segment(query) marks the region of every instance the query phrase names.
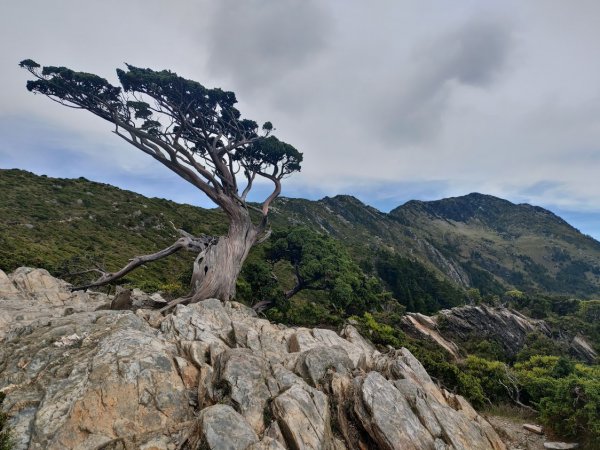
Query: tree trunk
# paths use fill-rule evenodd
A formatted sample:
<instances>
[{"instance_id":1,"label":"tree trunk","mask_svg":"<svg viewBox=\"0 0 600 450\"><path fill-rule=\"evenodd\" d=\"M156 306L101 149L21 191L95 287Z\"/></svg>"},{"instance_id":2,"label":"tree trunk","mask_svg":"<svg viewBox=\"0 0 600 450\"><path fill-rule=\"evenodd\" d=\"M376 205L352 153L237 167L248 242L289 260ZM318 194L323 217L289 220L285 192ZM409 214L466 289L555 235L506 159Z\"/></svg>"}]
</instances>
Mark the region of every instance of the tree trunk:
<instances>
[{"instance_id":1,"label":"tree trunk","mask_svg":"<svg viewBox=\"0 0 600 450\"><path fill-rule=\"evenodd\" d=\"M253 246L257 243L261 242L269 236L267 216L265 215L259 225L253 225L247 208L238 206L223 200L223 208L227 214L230 222L228 234L218 238L203 235L196 237L182 230L176 230L183 236L172 245L152 254L133 257L126 266L116 272L106 272L100 269L93 269L103 274L95 281L86 285L71 287L73 291L106 285L122 277L128 273L145 264L168 256L182 249L198 253L193 266L190 295L171 301L161 312L181 303L192 303L211 298L215 298L225 301L230 300L235 297L236 283L244 262Z\"/></svg>"},{"instance_id":2,"label":"tree trunk","mask_svg":"<svg viewBox=\"0 0 600 450\"><path fill-rule=\"evenodd\" d=\"M192 296L190 302L194 303L209 298L215 298L225 301L235 297L237 279L250 250L257 241L265 227L265 223L255 226L251 221L248 212L244 210L238 215L230 217L230 224L228 234L219 238L217 242L211 245L204 251L200 253L194 262L191 284L192 288Z\"/></svg>"}]
</instances>

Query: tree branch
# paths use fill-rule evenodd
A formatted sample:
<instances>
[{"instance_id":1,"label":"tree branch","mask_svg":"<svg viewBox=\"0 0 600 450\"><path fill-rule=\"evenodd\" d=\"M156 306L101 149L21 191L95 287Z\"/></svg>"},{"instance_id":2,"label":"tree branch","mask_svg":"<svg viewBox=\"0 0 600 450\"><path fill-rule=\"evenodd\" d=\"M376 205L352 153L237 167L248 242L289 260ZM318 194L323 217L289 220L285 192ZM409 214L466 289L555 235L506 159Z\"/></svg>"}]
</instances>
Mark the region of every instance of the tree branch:
<instances>
[{"instance_id":1,"label":"tree branch","mask_svg":"<svg viewBox=\"0 0 600 450\"><path fill-rule=\"evenodd\" d=\"M248 181L248 182L240 197L245 202L246 198L252 187L254 179L255 179L256 174L255 170L254 172L253 170L251 174L246 173L246 177Z\"/></svg>"},{"instance_id":2,"label":"tree branch","mask_svg":"<svg viewBox=\"0 0 600 450\"><path fill-rule=\"evenodd\" d=\"M71 288L71 291L85 290L89 288L103 286L122 277L143 264L161 259L183 249L196 252L202 252L216 241L216 238L208 236L194 237L184 236L168 247L152 254L133 257L128 264L117 272L109 273L105 273L95 281L89 284Z\"/></svg>"},{"instance_id":3,"label":"tree branch","mask_svg":"<svg viewBox=\"0 0 600 450\"><path fill-rule=\"evenodd\" d=\"M276 176L264 173L265 172L260 172L259 174L269 179L274 183L275 187L272 193L267 198L263 203L261 208L263 216L268 216L269 207L272 201L280 195L281 191L281 181Z\"/></svg>"}]
</instances>

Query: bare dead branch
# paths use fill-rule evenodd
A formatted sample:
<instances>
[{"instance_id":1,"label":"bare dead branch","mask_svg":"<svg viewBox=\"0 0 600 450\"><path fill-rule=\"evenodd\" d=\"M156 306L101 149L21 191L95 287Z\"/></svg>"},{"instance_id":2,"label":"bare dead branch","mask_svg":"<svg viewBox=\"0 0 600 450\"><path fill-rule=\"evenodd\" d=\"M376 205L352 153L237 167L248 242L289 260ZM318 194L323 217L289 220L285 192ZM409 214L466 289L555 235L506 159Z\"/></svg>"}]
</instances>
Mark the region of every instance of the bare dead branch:
<instances>
[{"instance_id":1,"label":"bare dead branch","mask_svg":"<svg viewBox=\"0 0 600 450\"><path fill-rule=\"evenodd\" d=\"M170 255L182 249L195 252L204 252L211 245L215 243L217 239L209 236L195 237L184 236L170 246L155 253L147 255L137 256L131 259L129 263L117 272L105 273L95 281L89 284L71 288L72 291L84 290L89 288L103 286L122 277L142 265L146 263L158 260Z\"/></svg>"},{"instance_id":2,"label":"bare dead branch","mask_svg":"<svg viewBox=\"0 0 600 450\"><path fill-rule=\"evenodd\" d=\"M274 302L270 300L262 300L253 305L252 307L257 313L261 313L265 311L273 306Z\"/></svg>"}]
</instances>

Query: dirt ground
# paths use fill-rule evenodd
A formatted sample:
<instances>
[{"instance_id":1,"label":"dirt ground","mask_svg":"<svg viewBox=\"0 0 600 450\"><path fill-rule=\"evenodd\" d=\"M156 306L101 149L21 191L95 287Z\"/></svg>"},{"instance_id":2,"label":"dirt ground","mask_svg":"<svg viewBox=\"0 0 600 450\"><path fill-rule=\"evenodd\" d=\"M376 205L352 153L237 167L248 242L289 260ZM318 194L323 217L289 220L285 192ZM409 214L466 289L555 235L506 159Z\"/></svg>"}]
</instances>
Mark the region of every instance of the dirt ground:
<instances>
[{"instance_id":1,"label":"dirt ground","mask_svg":"<svg viewBox=\"0 0 600 450\"><path fill-rule=\"evenodd\" d=\"M533 421L529 421L525 422L520 419L514 419L506 417L489 415L486 414L485 417L494 428L502 439L507 445L510 450L544 450L543 443L548 439L543 435L539 435L524 429L523 426L524 423L537 424Z\"/></svg>"}]
</instances>

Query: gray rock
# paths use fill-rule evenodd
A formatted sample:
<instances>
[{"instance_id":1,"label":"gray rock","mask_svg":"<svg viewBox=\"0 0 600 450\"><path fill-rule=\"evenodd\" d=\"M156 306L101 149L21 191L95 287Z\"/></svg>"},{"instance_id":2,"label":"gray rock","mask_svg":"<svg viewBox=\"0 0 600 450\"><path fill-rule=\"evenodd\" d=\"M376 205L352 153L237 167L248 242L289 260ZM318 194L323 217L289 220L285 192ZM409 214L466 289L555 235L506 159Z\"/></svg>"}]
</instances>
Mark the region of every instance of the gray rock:
<instances>
[{"instance_id":1,"label":"gray rock","mask_svg":"<svg viewBox=\"0 0 600 450\"><path fill-rule=\"evenodd\" d=\"M273 400L272 405L272 411L280 426L283 434L289 446L296 449L317 450L325 450L330 448L332 438L331 434L328 401L326 395L319 391L306 385L295 384Z\"/></svg>"},{"instance_id":2,"label":"gray rock","mask_svg":"<svg viewBox=\"0 0 600 450\"><path fill-rule=\"evenodd\" d=\"M402 329L413 337L430 339L446 351L457 361L460 357L460 351L457 345L453 342L443 337L441 333L438 330L435 322L431 317L418 313L408 313L401 318Z\"/></svg>"},{"instance_id":3,"label":"gray rock","mask_svg":"<svg viewBox=\"0 0 600 450\"><path fill-rule=\"evenodd\" d=\"M198 340L208 342L215 342L220 341L221 344L231 345L233 342L233 331L231 320L220 301L216 299L210 299L187 306L178 305L173 312L161 324L161 331L168 337L173 339L192 340Z\"/></svg>"},{"instance_id":4,"label":"gray rock","mask_svg":"<svg viewBox=\"0 0 600 450\"><path fill-rule=\"evenodd\" d=\"M237 411L241 413L256 432L260 434L265 430L264 413L268 401L272 396L268 386L268 379L269 365L265 360L248 349L230 349L221 353L215 363L212 384L221 387L221 391L215 396L214 401L223 401L226 396L235 403Z\"/></svg>"},{"instance_id":5,"label":"gray rock","mask_svg":"<svg viewBox=\"0 0 600 450\"><path fill-rule=\"evenodd\" d=\"M16 450L43 448L53 449L126 448L154 449L193 448L262 450L299 449L341 450L365 448L411 448L445 450L506 450L495 430L461 397L439 390L417 359L405 348L381 354L350 325L339 335L330 330L283 327L258 318L253 310L237 303L208 300L188 306L179 306L164 317L155 310L141 308L135 311L95 310L113 299L104 295L87 292L70 293L67 284L38 269L23 268L8 276L0 272L0 372L0 390L7 394L3 407L9 412ZM134 303L156 302L147 294L132 292Z\"/></svg>"},{"instance_id":6,"label":"gray rock","mask_svg":"<svg viewBox=\"0 0 600 450\"><path fill-rule=\"evenodd\" d=\"M19 294L19 291L13 283L6 274L6 273L0 270L0 300L12 296Z\"/></svg>"},{"instance_id":7,"label":"gray rock","mask_svg":"<svg viewBox=\"0 0 600 450\"><path fill-rule=\"evenodd\" d=\"M285 449L285 439L278 424L276 419L269 424L264 433L264 437L268 437L279 442Z\"/></svg>"},{"instance_id":8,"label":"gray rock","mask_svg":"<svg viewBox=\"0 0 600 450\"><path fill-rule=\"evenodd\" d=\"M470 340L475 333L481 339L488 339L498 342L510 357L514 357L524 345L527 335L534 332L538 332L550 336L550 330L544 321L531 319L526 317L514 310L502 307L493 308L485 305L479 306L467 306L440 311L439 315L443 320L441 327L442 335L458 339L463 341Z\"/></svg>"},{"instance_id":9,"label":"gray rock","mask_svg":"<svg viewBox=\"0 0 600 450\"><path fill-rule=\"evenodd\" d=\"M598 361L598 356L596 352L592 347L592 346L584 337L580 335L576 335L572 340L570 344L569 350L572 355L576 358L583 361L593 364Z\"/></svg>"},{"instance_id":10,"label":"gray rock","mask_svg":"<svg viewBox=\"0 0 600 450\"><path fill-rule=\"evenodd\" d=\"M532 424L523 424L523 428L529 431L537 434L542 435L544 434L543 428L540 426Z\"/></svg>"},{"instance_id":11,"label":"gray rock","mask_svg":"<svg viewBox=\"0 0 600 450\"><path fill-rule=\"evenodd\" d=\"M258 437L250 425L245 421L244 417L235 411L231 406L225 405L215 405L204 409L200 414L199 418L200 442L200 448L206 448L212 450L246 450L252 445L259 441Z\"/></svg>"},{"instance_id":12,"label":"gray rock","mask_svg":"<svg viewBox=\"0 0 600 450\"><path fill-rule=\"evenodd\" d=\"M116 294L113 299L110 305L110 310L128 310L132 308L133 304L132 293L131 289L118 289Z\"/></svg>"},{"instance_id":13,"label":"gray rock","mask_svg":"<svg viewBox=\"0 0 600 450\"><path fill-rule=\"evenodd\" d=\"M371 372L366 377L355 379L355 389L354 410L364 428L381 449L388 450L420 450L435 449L434 439L413 412L405 397L379 373Z\"/></svg>"},{"instance_id":14,"label":"gray rock","mask_svg":"<svg viewBox=\"0 0 600 450\"><path fill-rule=\"evenodd\" d=\"M5 403L12 414L11 427L28 432L18 434L17 449L28 448L62 449L67 448L92 448L103 442L149 430L166 429L192 418L193 411L189 406L185 387L173 362L174 347L156 335L155 331L131 312L99 311L87 313L79 313L53 320L50 326L38 327L6 342L0 347L0 360L6 361L0 374L0 387L6 395ZM69 341L69 345L50 345ZM83 339L74 339L75 335Z\"/></svg>"},{"instance_id":15,"label":"gray rock","mask_svg":"<svg viewBox=\"0 0 600 450\"><path fill-rule=\"evenodd\" d=\"M83 311L92 311L109 302L107 295L96 293L70 292L68 283L52 277L46 270L21 267L8 276L0 270L0 340L14 331L25 329L32 324L46 324L52 319Z\"/></svg>"},{"instance_id":16,"label":"gray rock","mask_svg":"<svg viewBox=\"0 0 600 450\"><path fill-rule=\"evenodd\" d=\"M260 442L250 445L246 450L286 450L286 448L278 441L267 436L263 438Z\"/></svg>"},{"instance_id":17,"label":"gray rock","mask_svg":"<svg viewBox=\"0 0 600 450\"><path fill-rule=\"evenodd\" d=\"M475 336L480 340L485 339L499 343L509 357L514 357L524 347L527 336L532 333L540 333L553 339L548 325L542 320L538 320L527 317L515 310L503 307L492 307L485 305L478 306L464 306L440 311L436 316L430 317L415 313L410 313L402 319L401 325L404 331L418 337L426 336L456 358L458 357L458 348L453 340L459 343L468 341ZM566 336L556 341L569 347L569 352L575 357L588 363L594 363L598 360L598 356L589 343L581 336Z\"/></svg>"},{"instance_id":18,"label":"gray rock","mask_svg":"<svg viewBox=\"0 0 600 450\"><path fill-rule=\"evenodd\" d=\"M443 430L430 403L432 401L427 394L420 386L410 380L403 379L394 381L393 384L402 394L416 413L422 423L434 438L441 438L443 434Z\"/></svg>"},{"instance_id":19,"label":"gray rock","mask_svg":"<svg viewBox=\"0 0 600 450\"><path fill-rule=\"evenodd\" d=\"M300 376L309 381L313 386L317 387L330 369L340 374L348 373L354 366L343 347L338 346L332 347L316 347L302 353L297 360L295 370Z\"/></svg>"}]
</instances>

